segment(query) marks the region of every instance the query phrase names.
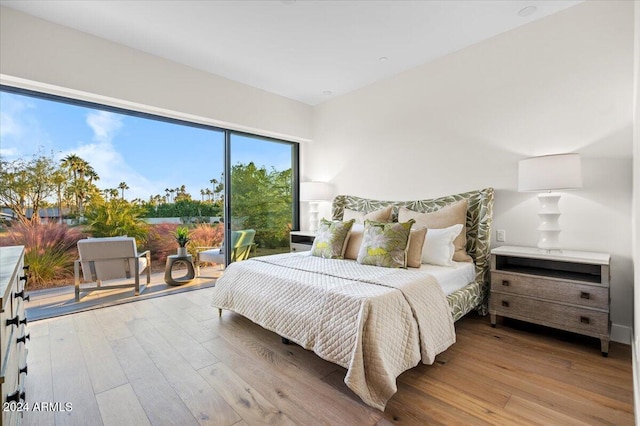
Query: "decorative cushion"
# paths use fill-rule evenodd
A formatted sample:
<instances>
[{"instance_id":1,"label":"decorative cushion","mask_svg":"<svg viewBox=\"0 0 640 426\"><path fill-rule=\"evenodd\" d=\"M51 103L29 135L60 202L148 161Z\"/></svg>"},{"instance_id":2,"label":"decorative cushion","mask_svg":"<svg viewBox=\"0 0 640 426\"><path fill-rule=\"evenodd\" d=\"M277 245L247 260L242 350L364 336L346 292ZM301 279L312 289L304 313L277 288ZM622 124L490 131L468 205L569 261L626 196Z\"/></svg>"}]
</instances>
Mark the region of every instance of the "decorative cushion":
<instances>
[{"instance_id":1,"label":"decorative cushion","mask_svg":"<svg viewBox=\"0 0 640 426\"><path fill-rule=\"evenodd\" d=\"M381 222L390 222L392 218L392 214L393 208L390 206L378 210L367 213L346 209L344 209L343 220L347 221L348 220L355 219L355 223L360 224L364 224L366 220Z\"/></svg>"},{"instance_id":2,"label":"decorative cushion","mask_svg":"<svg viewBox=\"0 0 640 426\"><path fill-rule=\"evenodd\" d=\"M461 224L463 227L462 231L454 241L455 252L452 260L471 262L474 260L466 253L466 215L468 203L466 199L450 204L434 212L428 213L417 212L401 207L399 208L398 217L399 222L403 222L413 218L416 222L416 227L421 227L426 226L429 230L446 228L456 224Z\"/></svg>"},{"instance_id":3,"label":"decorative cushion","mask_svg":"<svg viewBox=\"0 0 640 426\"><path fill-rule=\"evenodd\" d=\"M412 229L408 246L407 255L407 267L419 268L422 262L421 261L422 253L424 242L427 232L427 228ZM363 237L364 225L355 223L351 230L344 255L345 259L357 260Z\"/></svg>"},{"instance_id":4,"label":"decorative cushion","mask_svg":"<svg viewBox=\"0 0 640 426\"><path fill-rule=\"evenodd\" d=\"M411 229L410 237L407 252L407 267L418 268L422 265L422 255L425 238L428 232L426 227L416 229Z\"/></svg>"},{"instance_id":5,"label":"decorative cushion","mask_svg":"<svg viewBox=\"0 0 640 426\"><path fill-rule=\"evenodd\" d=\"M458 224L442 229L436 229L432 228L428 229L424 243L422 253L422 263L444 266L452 266L455 249L454 241L461 232L463 228L462 224Z\"/></svg>"},{"instance_id":6,"label":"decorative cushion","mask_svg":"<svg viewBox=\"0 0 640 426\"><path fill-rule=\"evenodd\" d=\"M407 251L410 235L411 227L415 221L411 220L407 222L401 223L395 222L389 223L366 220L363 235L363 240L358 255L357 262L365 265L379 266L397 268L406 268L407 264Z\"/></svg>"},{"instance_id":7,"label":"decorative cushion","mask_svg":"<svg viewBox=\"0 0 640 426\"><path fill-rule=\"evenodd\" d=\"M357 260L362 241L364 229L364 224L354 223L351 230L347 243L346 249L344 254L344 258L347 259Z\"/></svg>"},{"instance_id":8,"label":"decorative cushion","mask_svg":"<svg viewBox=\"0 0 640 426\"><path fill-rule=\"evenodd\" d=\"M344 255L349 234L354 221L353 219L345 222L339 221L330 221L322 219L311 249L311 255L325 258L338 259L342 259Z\"/></svg>"}]
</instances>

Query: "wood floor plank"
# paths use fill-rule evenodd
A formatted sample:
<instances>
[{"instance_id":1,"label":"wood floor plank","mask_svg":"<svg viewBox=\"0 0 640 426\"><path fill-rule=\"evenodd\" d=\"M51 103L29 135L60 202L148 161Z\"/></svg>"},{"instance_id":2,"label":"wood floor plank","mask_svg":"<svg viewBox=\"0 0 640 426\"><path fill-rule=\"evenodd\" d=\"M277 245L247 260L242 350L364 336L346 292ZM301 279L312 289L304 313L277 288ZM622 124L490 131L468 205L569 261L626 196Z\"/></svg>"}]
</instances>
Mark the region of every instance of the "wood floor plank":
<instances>
[{"instance_id":1,"label":"wood floor plank","mask_svg":"<svg viewBox=\"0 0 640 426\"><path fill-rule=\"evenodd\" d=\"M501 322L496 330L490 327L488 318L471 314L456 323L457 343L436 357L434 365L420 365L398 376L398 389L383 413L365 405L343 382L346 370L325 361L296 345L283 345L279 337L239 315L225 311L221 319L209 304L212 288L182 293L159 299L149 299L78 314L30 323L29 374L26 378L28 400L74 403L72 413L32 412L25 415L24 424L76 424L145 423L140 409L151 425L238 424L280 423L344 425L418 425L549 424L630 425L634 424L631 354L629 347L612 342L609 358L600 357L598 342L568 334L558 334L546 328L529 328L511 320ZM102 352L107 352L103 370L88 363ZM133 404L122 413L112 407ZM130 419L114 419L109 416L130 415ZM124 385L114 358L126 380Z\"/></svg>"},{"instance_id":2,"label":"wood floor plank","mask_svg":"<svg viewBox=\"0 0 640 426\"><path fill-rule=\"evenodd\" d=\"M153 425L197 425L198 423L195 418L167 381L163 374L155 365L145 352L134 336L127 338L123 338L112 342L113 348L142 407Z\"/></svg>"},{"instance_id":3,"label":"wood floor plank","mask_svg":"<svg viewBox=\"0 0 640 426\"><path fill-rule=\"evenodd\" d=\"M222 363L219 363L202 369L198 371L207 381L242 417L242 419L251 424L292 425L296 424L291 420L263 396L237 375L229 368Z\"/></svg>"},{"instance_id":4,"label":"wood floor plank","mask_svg":"<svg viewBox=\"0 0 640 426\"><path fill-rule=\"evenodd\" d=\"M32 337L27 343L29 350L27 361L29 375L27 377L25 385L25 390L29 402L42 401L54 401L50 343L49 338L49 324L45 322L41 324L37 323L33 323L29 325L29 332ZM48 426L55 423L54 411L32 411L24 413L23 421L26 426ZM30 380L30 377L36 377L38 380Z\"/></svg>"},{"instance_id":5,"label":"wood floor plank","mask_svg":"<svg viewBox=\"0 0 640 426\"><path fill-rule=\"evenodd\" d=\"M102 418L105 426L112 426L133 425L140 426L151 425L149 420L138 400L136 394L128 383L106 391L96 395Z\"/></svg>"},{"instance_id":6,"label":"wood floor plank","mask_svg":"<svg viewBox=\"0 0 640 426\"><path fill-rule=\"evenodd\" d=\"M257 390L293 420L299 424L356 424L363 425L372 424L380 418L379 412L363 404L360 400L351 399L352 392L342 393L336 396L334 390L324 384L320 386L311 378L302 373L287 371L287 364L274 355L264 358L256 358L242 345L229 344L222 338L217 338L203 344L227 366L246 381L250 381ZM331 406L331 410L327 410L326 406ZM308 403L313 400L313 404Z\"/></svg>"},{"instance_id":7,"label":"wood floor plank","mask_svg":"<svg viewBox=\"0 0 640 426\"><path fill-rule=\"evenodd\" d=\"M469 368L495 386L503 388L509 392L572 416L590 424L610 424L602 419L611 419L616 420L617 424L631 424L632 418L632 406L574 386L568 386L561 381L541 375L535 375L527 374L515 368L506 366L501 362L496 360L489 354L478 351L472 353L466 351L467 358L464 363L454 360L448 365L453 368ZM448 350L461 350L453 347Z\"/></svg>"},{"instance_id":8,"label":"wood floor plank","mask_svg":"<svg viewBox=\"0 0 640 426\"><path fill-rule=\"evenodd\" d=\"M133 322L129 325L135 337L149 357L163 374L168 382L201 425L215 425L224 426L231 425L242 419L231 407L203 378L183 357L171 348L166 339L162 337L149 321L145 319ZM219 362L212 354L210 359Z\"/></svg>"},{"instance_id":9,"label":"wood floor plank","mask_svg":"<svg viewBox=\"0 0 640 426\"><path fill-rule=\"evenodd\" d=\"M518 415L530 418L535 418L539 424L545 425L582 426L588 425L589 424L547 407L541 405L529 400L513 395L508 402L505 407L506 410Z\"/></svg>"},{"instance_id":10,"label":"wood floor plank","mask_svg":"<svg viewBox=\"0 0 640 426\"><path fill-rule=\"evenodd\" d=\"M107 390L121 386L127 383L127 379L112 349L96 319L94 311L86 311L73 316L73 321L82 351L95 395Z\"/></svg>"},{"instance_id":11,"label":"wood floor plank","mask_svg":"<svg viewBox=\"0 0 640 426\"><path fill-rule=\"evenodd\" d=\"M154 327L167 341L172 348L183 356L191 365L196 370L217 362L210 352L205 349L202 345L191 337L179 323L171 319L172 315L178 318L185 318L185 313L176 314L176 311L181 310L180 305L173 306L168 304L161 304L162 308L158 308L158 304L152 302L145 307L146 316ZM170 316L168 312L172 312Z\"/></svg>"},{"instance_id":12,"label":"wood floor plank","mask_svg":"<svg viewBox=\"0 0 640 426\"><path fill-rule=\"evenodd\" d=\"M49 324L49 339L51 355L51 366L53 378L53 398L51 402L72 403L72 411L57 411L54 416L56 425L102 425L101 417L87 368L73 323L73 318L70 316L61 318Z\"/></svg>"}]
</instances>

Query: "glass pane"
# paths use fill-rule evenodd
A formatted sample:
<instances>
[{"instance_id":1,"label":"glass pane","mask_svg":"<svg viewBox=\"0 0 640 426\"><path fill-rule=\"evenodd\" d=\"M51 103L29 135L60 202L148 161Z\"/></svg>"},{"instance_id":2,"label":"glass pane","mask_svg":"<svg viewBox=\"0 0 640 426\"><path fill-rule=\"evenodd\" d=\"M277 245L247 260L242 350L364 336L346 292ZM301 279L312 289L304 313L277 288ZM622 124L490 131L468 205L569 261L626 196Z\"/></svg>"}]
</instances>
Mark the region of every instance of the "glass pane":
<instances>
[{"instance_id":1,"label":"glass pane","mask_svg":"<svg viewBox=\"0 0 640 426\"><path fill-rule=\"evenodd\" d=\"M261 256L285 252L289 252L289 233L294 223L293 195L294 187L293 177L294 149L293 144L251 136L232 133L230 137L231 187L230 195L231 227L231 243L238 246L232 256L231 261L241 260L247 257Z\"/></svg>"},{"instance_id":2,"label":"glass pane","mask_svg":"<svg viewBox=\"0 0 640 426\"><path fill-rule=\"evenodd\" d=\"M11 219L23 210L30 215L27 225L42 233L46 231L44 224L53 222L60 227L58 234L72 238L126 235L136 238L139 251L150 250L152 272L163 273L167 256L177 254L178 244L175 234L178 227L187 227L189 240L185 247L195 259L196 246L220 247L224 240L222 184L219 177L224 169L225 131L174 120L160 119L152 116L55 97L45 97L1 90L2 130L0 137L0 171L28 171L36 158L47 167L32 183L30 192L44 194L38 201L27 193L25 206L9 204L2 217L8 216L7 232L0 232L0 245L12 244L5 236L18 235L19 227L13 225L26 220ZM75 239L65 243L69 250L69 257L58 256L66 263L49 266L39 262L47 270L37 271L40 277L55 276L50 271L61 271L59 281L68 283L73 271ZM222 255L219 261L204 264L203 276L217 275L224 262ZM34 242L17 240L26 246L28 257L44 251L33 247ZM3 195L10 192L3 177L0 187L0 204L6 204ZM42 288L56 285L54 278L36 283ZM40 215L31 215L34 210Z\"/></svg>"}]
</instances>

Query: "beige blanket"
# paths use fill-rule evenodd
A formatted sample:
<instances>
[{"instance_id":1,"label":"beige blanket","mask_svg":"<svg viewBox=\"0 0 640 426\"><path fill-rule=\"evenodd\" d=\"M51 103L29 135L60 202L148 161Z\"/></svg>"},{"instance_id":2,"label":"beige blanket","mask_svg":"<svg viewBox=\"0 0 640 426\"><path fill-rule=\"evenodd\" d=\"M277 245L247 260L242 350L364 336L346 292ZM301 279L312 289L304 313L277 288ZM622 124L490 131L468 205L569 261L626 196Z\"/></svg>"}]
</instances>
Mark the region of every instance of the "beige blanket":
<instances>
[{"instance_id":1,"label":"beige blanket","mask_svg":"<svg viewBox=\"0 0 640 426\"><path fill-rule=\"evenodd\" d=\"M420 363L432 364L436 355L455 343L455 334L451 312L445 296L435 279L427 273L417 270L394 269L360 265L354 261L324 259L310 256L306 253L287 254L256 258L231 264L216 283L212 306L237 312L263 327L295 342L323 358L348 369L344 382L368 405L383 410L390 397L397 391L396 376Z\"/></svg>"}]
</instances>

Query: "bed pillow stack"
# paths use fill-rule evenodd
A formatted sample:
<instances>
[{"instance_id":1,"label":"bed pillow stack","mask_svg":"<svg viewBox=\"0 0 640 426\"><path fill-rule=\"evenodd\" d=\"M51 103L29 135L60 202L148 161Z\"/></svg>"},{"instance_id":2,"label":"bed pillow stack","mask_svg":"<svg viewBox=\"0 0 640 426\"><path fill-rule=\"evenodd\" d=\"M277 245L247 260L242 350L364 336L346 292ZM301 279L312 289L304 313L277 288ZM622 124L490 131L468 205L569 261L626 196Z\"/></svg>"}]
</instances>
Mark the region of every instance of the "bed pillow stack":
<instances>
[{"instance_id":1,"label":"bed pillow stack","mask_svg":"<svg viewBox=\"0 0 640 426\"><path fill-rule=\"evenodd\" d=\"M434 212L426 213L413 211L403 207L399 207L398 222L405 223L411 220L415 221L410 233L409 241L406 253L406 267L419 268L422 263L443 266L453 266L455 261L462 261L471 262L472 258L466 253L466 213L468 204L465 199L455 203L449 204ZM356 221L351 230L344 254L345 259L358 260L365 230L364 221L369 220L380 222L387 222L391 221L392 206L368 213L358 212L346 209L343 217L352 219Z\"/></svg>"},{"instance_id":2,"label":"bed pillow stack","mask_svg":"<svg viewBox=\"0 0 640 426\"><path fill-rule=\"evenodd\" d=\"M416 228L421 227L426 227L430 230L427 233L427 241L430 237L430 233L432 229L443 229L451 227L457 224L463 225L453 242L455 249L452 261L472 262L472 258L466 253L466 215L468 204L467 200L462 200L455 203L450 204L434 212L428 213L415 212L400 206L397 219L401 222L414 218Z\"/></svg>"}]
</instances>

